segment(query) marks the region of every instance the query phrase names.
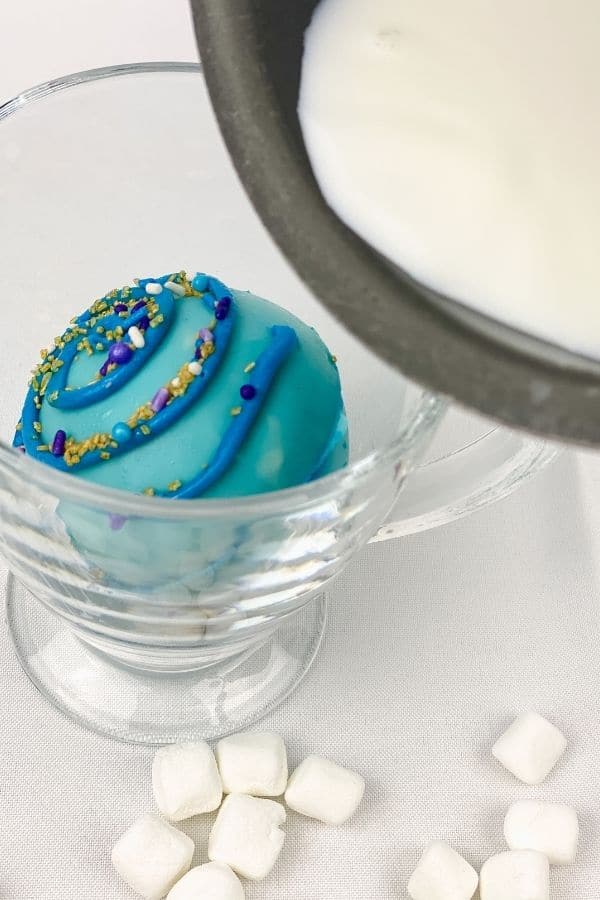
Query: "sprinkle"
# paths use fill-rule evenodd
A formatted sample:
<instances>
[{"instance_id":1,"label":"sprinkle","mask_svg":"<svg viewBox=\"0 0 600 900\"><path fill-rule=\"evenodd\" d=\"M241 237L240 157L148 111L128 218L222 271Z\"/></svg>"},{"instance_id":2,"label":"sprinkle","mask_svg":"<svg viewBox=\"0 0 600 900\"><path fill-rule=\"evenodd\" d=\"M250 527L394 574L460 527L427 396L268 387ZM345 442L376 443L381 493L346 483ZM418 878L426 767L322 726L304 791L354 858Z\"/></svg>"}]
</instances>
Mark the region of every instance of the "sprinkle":
<instances>
[{"instance_id":1,"label":"sprinkle","mask_svg":"<svg viewBox=\"0 0 600 900\"><path fill-rule=\"evenodd\" d=\"M152 319L150 323L150 327L154 328L161 324L164 320L164 316L161 314L156 316Z\"/></svg>"},{"instance_id":2,"label":"sprinkle","mask_svg":"<svg viewBox=\"0 0 600 900\"><path fill-rule=\"evenodd\" d=\"M242 407L240 406L235 406L237 407L233 407L230 411L231 416L238 416L242 411Z\"/></svg>"},{"instance_id":3,"label":"sprinkle","mask_svg":"<svg viewBox=\"0 0 600 900\"><path fill-rule=\"evenodd\" d=\"M119 421L113 426L111 434L115 441L119 443L126 443L132 438L132 430L125 422Z\"/></svg>"},{"instance_id":4,"label":"sprinkle","mask_svg":"<svg viewBox=\"0 0 600 900\"><path fill-rule=\"evenodd\" d=\"M100 458L104 460L109 460L111 457L110 453L106 451L101 451L100 454Z\"/></svg>"},{"instance_id":5,"label":"sprinkle","mask_svg":"<svg viewBox=\"0 0 600 900\"><path fill-rule=\"evenodd\" d=\"M155 495L155 489L151 487L148 487L143 490L143 494L144 494L151 497Z\"/></svg>"},{"instance_id":6,"label":"sprinkle","mask_svg":"<svg viewBox=\"0 0 600 900\"><path fill-rule=\"evenodd\" d=\"M199 376L202 371L202 364L197 361L193 361L188 364L187 368L190 373L195 376Z\"/></svg>"},{"instance_id":7,"label":"sprinkle","mask_svg":"<svg viewBox=\"0 0 600 900\"><path fill-rule=\"evenodd\" d=\"M42 427L40 422L38 421L34 421L33 424L34 431L39 435L42 431Z\"/></svg>"},{"instance_id":8,"label":"sprinkle","mask_svg":"<svg viewBox=\"0 0 600 900\"><path fill-rule=\"evenodd\" d=\"M184 287L182 285L170 280L164 283L165 288L169 289L173 293L178 296L184 296L186 292Z\"/></svg>"},{"instance_id":9,"label":"sprinkle","mask_svg":"<svg viewBox=\"0 0 600 900\"><path fill-rule=\"evenodd\" d=\"M16 430L18 432L22 431L23 424L21 420L17 423Z\"/></svg>"},{"instance_id":10,"label":"sprinkle","mask_svg":"<svg viewBox=\"0 0 600 900\"><path fill-rule=\"evenodd\" d=\"M110 364L108 359L107 359L100 368L99 373L102 377L106 376L108 372L109 364Z\"/></svg>"},{"instance_id":11,"label":"sprinkle","mask_svg":"<svg viewBox=\"0 0 600 900\"><path fill-rule=\"evenodd\" d=\"M50 448L49 449L49 445L45 444L39 444L41 445L37 445L36 450L39 452L48 452ZM19 449L26 449L23 447Z\"/></svg>"},{"instance_id":12,"label":"sprinkle","mask_svg":"<svg viewBox=\"0 0 600 900\"><path fill-rule=\"evenodd\" d=\"M241 397L245 400L252 400L256 395L256 388L251 384L243 384L240 389L240 393Z\"/></svg>"},{"instance_id":13,"label":"sprinkle","mask_svg":"<svg viewBox=\"0 0 600 900\"><path fill-rule=\"evenodd\" d=\"M123 527L127 520L127 517L120 514L109 513L109 522L111 530L116 531L120 530Z\"/></svg>"},{"instance_id":14,"label":"sprinkle","mask_svg":"<svg viewBox=\"0 0 600 900\"><path fill-rule=\"evenodd\" d=\"M202 341L207 342L213 342L214 336L211 330L207 328L202 328L199 332L199 336Z\"/></svg>"},{"instance_id":15,"label":"sprinkle","mask_svg":"<svg viewBox=\"0 0 600 900\"><path fill-rule=\"evenodd\" d=\"M181 386L181 381L179 377L174 377L171 381L171 386L177 389Z\"/></svg>"},{"instance_id":16,"label":"sprinkle","mask_svg":"<svg viewBox=\"0 0 600 900\"><path fill-rule=\"evenodd\" d=\"M198 360L202 358L201 347L202 346L197 346L195 350L195 359Z\"/></svg>"},{"instance_id":17,"label":"sprinkle","mask_svg":"<svg viewBox=\"0 0 600 900\"><path fill-rule=\"evenodd\" d=\"M106 331L105 330L104 326L100 325L98 325L96 329L96 331L98 334L102 334Z\"/></svg>"},{"instance_id":18,"label":"sprinkle","mask_svg":"<svg viewBox=\"0 0 600 900\"><path fill-rule=\"evenodd\" d=\"M337 356L331 354L330 359L333 364L336 364L337 362Z\"/></svg>"},{"instance_id":19,"label":"sprinkle","mask_svg":"<svg viewBox=\"0 0 600 900\"><path fill-rule=\"evenodd\" d=\"M100 352L101 351L104 349L104 345L101 343L99 342L95 344L95 349Z\"/></svg>"},{"instance_id":20,"label":"sprinkle","mask_svg":"<svg viewBox=\"0 0 600 900\"><path fill-rule=\"evenodd\" d=\"M142 349L145 345L145 340L143 334L137 326L132 326L128 329L127 333L129 338L133 344L137 349Z\"/></svg>"},{"instance_id":21,"label":"sprinkle","mask_svg":"<svg viewBox=\"0 0 600 900\"><path fill-rule=\"evenodd\" d=\"M157 413L163 409L166 405L170 397L168 389L162 386L156 393L153 398L151 402L151 407L154 412Z\"/></svg>"},{"instance_id":22,"label":"sprinkle","mask_svg":"<svg viewBox=\"0 0 600 900\"><path fill-rule=\"evenodd\" d=\"M179 480L175 480L168 484L167 489L172 492L176 491L180 489L183 483Z\"/></svg>"},{"instance_id":23,"label":"sprinkle","mask_svg":"<svg viewBox=\"0 0 600 900\"><path fill-rule=\"evenodd\" d=\"M110 347L108 355L109 362L121 365L128 363L131 359L133 355L133 350L129 344L121 341L115 343Z\"/></svg>"},{"instance_id":24,"label":"sprinkle","mask_svg":"<svg viewBox=\"0 0 600 900\"><path fill-rule=\"evenodd\" d=\"M163 290L163 288L161 284L157 282L150 282L146 284L145 289L146 293L152 296L155 296L161 294Z\"/></svg>"},{"instance_id":25,"label":"sprinkle","mask_svg":"<svg viewBox=\"0 0 600 900\"><path fill-rule=\"evenodd\" d=\"M213 342L205 342L200 348L200 355L202 359L206 359L214 353L215 348Z\"/></svg>"},{"instance_id":26,"label":"sprinkle","mask_svg":"<svg viewBox=\"0 0 600 900\"><path fill-rule=\"evenodd\" d=\"M143 299L141 299L136 302L132 308L132 312L139 311L137 310L144 308L146 305L146 301Z\"/></svg>"},{"instance_id":27,"label":"sprinkle","mask_svg":"<svg viewBox=\"0 0 600 900\"><path fill-rule=\"evenodd\" d=\"M141 433L147 436L151 433L151 430L149 426L145 424L139 425Z\"/></svg>"},{"instance_id":28,"label":"sprinkle","mask_svg":"<svg viewBox=\"0 0 600 900\"><path fill-rule=\"evenodd\" d=\"M141 331L146 331L150 326L150 321L148 316L144 315L138 322L138 326Z\"/></svg>"},{"instance_id":29,"label":"sprinkle","mask_svg":"<svg viewBox=\"0 0 600 900\"><path fill-rule=\"evenodd\" d=\"M219 321L226 319L229 313L229 307L225 305L222 305L220 301L215 308L215 318Z\"/></svg>"},{"instance_id":30,"label":"sprinkle","mask_svg":"<svg viewBox=\"0 0 600 900\"><path fill-rule=\"evenodd\" d=\"M127 312L128 308L126 304L125 304L121 302L114 304L113 308L114 312L119 313Z\"/></svg>"},{"instance_id":31,"label":"sprinkle","mask_svg":"<svg viewBox=\"0 0 600 900\"><path fill-rule=\"evenodd\" d=\"M48 400L50 403L54 403L58 398L59 394L59 390L55 390L50 394L48 396Z\"/></svg>"},{"instance_id":32,"label":"sprinkle","mask_svg":"<svg viewBox=\"0 0 600 900\"><path fill-rule=\"evenodd\" d=\"M248 363L243 370L246 374L250 372L255 368L256 364L254 361L249 363Z\"/></svg>"},{"instance_id":33,"label":"sprinkle","mask_svg":"<svg viewBox=\"0 0 600 900\"><path fill-rule=\"evenodd\" d=\"M53 456L58 457L64 456L66 439L66 432L61 429L56 431L51 447L51 452Z\"/></svg>"}]
</instances>

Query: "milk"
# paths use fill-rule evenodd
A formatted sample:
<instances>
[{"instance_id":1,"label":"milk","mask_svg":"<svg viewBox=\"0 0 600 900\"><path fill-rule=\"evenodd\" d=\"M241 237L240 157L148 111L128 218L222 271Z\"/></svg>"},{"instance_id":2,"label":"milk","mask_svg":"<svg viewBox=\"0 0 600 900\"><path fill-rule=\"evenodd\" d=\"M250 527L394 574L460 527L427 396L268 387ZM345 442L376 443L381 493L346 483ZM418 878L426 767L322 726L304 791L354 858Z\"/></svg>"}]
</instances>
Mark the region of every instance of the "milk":
<instances>
[{"instance_id":1,"label":"milk","mask_svg":"<svg viewBox=\"0 0 600 900\"><path fill-rule=\"evenodd\" d=\"M298 113L315 175L328 203L354 231L420 281L497 319L571 349L600 358L600 9L597 0L501 0L322 0L307 31Z\"/></svg>"}]
</instances>

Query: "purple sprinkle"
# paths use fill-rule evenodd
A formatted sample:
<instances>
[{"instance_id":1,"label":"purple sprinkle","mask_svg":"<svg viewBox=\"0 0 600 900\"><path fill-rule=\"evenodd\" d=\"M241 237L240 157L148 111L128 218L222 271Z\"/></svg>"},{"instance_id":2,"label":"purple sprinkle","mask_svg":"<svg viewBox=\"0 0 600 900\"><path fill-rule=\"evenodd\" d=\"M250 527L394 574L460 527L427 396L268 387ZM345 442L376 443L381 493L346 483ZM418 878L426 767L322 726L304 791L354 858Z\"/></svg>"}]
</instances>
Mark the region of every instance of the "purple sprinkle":
<instances>
[{"instance_id":1,"label":"purple sprinkle","mask_svg":"<svg viewBox=\"0 0 600 900\"><path fill-rule=\"evenodd\" d=\"M130 345L122 341L120 341L113 344L109 349L108 358L111 363L115 363L119 365L123 365L129 362L133 355L133 350Z\"/></svg>"},{"instance_id":2,"label":"purple sprinkle","mask_svg":"<svg viewBox=\"0 0 600 900\"><path fill-rule=\"evenodd\" d=\"M248 383L241 386L240 391L241 397L245 400L252 400L256 395L256 388L251 384Z\"/></svg>"},{"instance_id":3,"label":"purple sprinkle","mask_svg":"<svg viewBox=\"0 0 600 900\"><path fill-rule=\"evenodd\" d=\"M165 387L161 387L156 393L153 398L151 402L151 407L154 412L157 413L165 407L170 396L169 391Z\"/></svg>"},{"instance_id":4,"label":"purple sprinkle","mask_svg":"<svg viewBox=\"0 0 600 900\"><path fill-rule=\"evenodd\" d=\"M117 531L121 529L127 521L127 517L120 514L109 513L109 521L110 527L113 531Z\"/></svg>"},{"instance_id":5,"label":"purple sprinkle","mask_svg":"<svg viewBox=\"0 0 600 900\"><path fill-rule=\"evenodd\" d=\"M215 318L219 321L226 319L229 313L229 307L225 305L224 307L221 303L218 303L215 309Z\"/></svg>"},{"instance_id":6,"label":"purple sprinkle","mask_svg":"<svg viewBox=\"0 0 600 900\"><path fill-rule=\"evenodd\" d=\"M121 302L119 302L114 304L113 309L116 313L127 312L128 308L127 305Z\"/></svg>"},{"instance_id":7,"label":"purple sprinkle","mask_svg":"<svg viewBox=\"0 0 600 900\"><path fill-rule=\"evenodd\" d=\"M101 376L103 377L107 375L108 371L109 364L109 360L107 359L103 364L100 369L99 371Z\"/></svg>"},{"instance_id":8,"label":"purple sprinkle","mask_svg":"<svg viewBox=\"0 0 600 900\"><path fill-rule=\"evenodd\" d=\"M207 328L202 328L199 332L199 337L205 342L211 342L214 340L214 336L212 332Z\"/></svg>"},{"instance_id":9,"label":"purple sprinkle","mask_svg":"<svg viewBox=\"0 0 600 900\"><path fill-rule=\"evenodd\" d=\"M146 331L150 326L150 321L148 316L144 315L138 322L138 326L141 331Z\"/></svg>"},{"instance_id":10,"label":"purple sprinkle","mask_svg":"<svg viewBox=\"0 0 600 900\"><path fill-rule=\"evenodd\" d=\"M56 433L53 440L51 448L51 453L56 457L63 457L65 450L66 434L64 430L60 429Z\"/></svg>"},{"instance_id":11,"label":"purple sprinkle","mask_svg":"<svg viewBox=\"0 0 600 900\"><path fill-rule=\"evenodd\" d=\"M197 346L195 350L195 354L194 355L196 360L200 360L201 358L201 347L199 346Z\"/></svg>"},{"instance_id":12,"label":"purple sprinkle","mask_svg":"<svg viewBox=\"0 0 600 900\"><path fill-rule=\"evenodd\" d=\"M132 312L134 312L146 306L146 301L144 300L139 300L132 308Z\"/></svg>"},{"instance_id":13,"label":"purple sprinkle","mask_svg":"<svg viewBox=\"0 0 600 900\"><path fill-rule=\"evenodd\" d=\"M220 298L218 302L222 305L228 309L229 309L230 305L231 305L232 299L230 296L226 295L221 298Z\"/></svg>"}]
</instances>

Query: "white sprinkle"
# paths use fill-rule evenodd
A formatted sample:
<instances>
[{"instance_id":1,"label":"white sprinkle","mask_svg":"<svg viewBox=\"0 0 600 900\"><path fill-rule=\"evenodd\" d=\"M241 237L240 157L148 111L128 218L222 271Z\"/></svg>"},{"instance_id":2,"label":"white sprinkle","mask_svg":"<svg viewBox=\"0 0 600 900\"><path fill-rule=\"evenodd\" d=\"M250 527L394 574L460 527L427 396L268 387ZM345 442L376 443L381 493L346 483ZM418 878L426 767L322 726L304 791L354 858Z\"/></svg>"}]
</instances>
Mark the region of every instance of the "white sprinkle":
<instances>
[{"instance_id":1,"label":"white sprinkle","mask_svg":"<svg viewBox=\"0 0 600 900\"><path fill-rule=\"evenodd\" d=\"M175 388L176 388L180 387L181 383L179 377L176 377L171 380L171 385Z\"/></svg>"},{"instance_id":2,"label":"white sprinkle","mask_svg":"<svg viewBox=\"0 0 600 900\"><path fill-rule=\"evenodd\" d=\"M172 292L178 296L184 296L186 292L184 287L180 284L172 281L167 281L164 286Z\"/></svg>"},{"instance_id":3,"label":"white sprinkle","mask_svg":"<svg viewBox=\"0 0 600 900\"><path fill-rule=\"evenodd\" d=\"M163 288L161 284L156 282L151 282L146 285L145 290L147 294L152 295L158 295L162 292Z\"/></svg>"},{"instance_id":4,"label":"white sprinkle","mask_svg":"<svg viewBox=\"0 0 600 900\"><path fill-rule=\"evenodd\" d=\"M188 364L188 370L192 375L197 376L201 374L202 370L202 364L198 361L193 361Z\"/></svg>"},{"instance_id":5,"label":"white sprinkle","mask_svg":"<svg viewBox=\"0 0 600 900\"><path fill-rule=\"evenodd\" d=\"M131 326L128 330L128 336L134 346L139 349L143 348L145 345L145 340L143 335L140 329L136 326Z\"/></svg>"}]
</instances>

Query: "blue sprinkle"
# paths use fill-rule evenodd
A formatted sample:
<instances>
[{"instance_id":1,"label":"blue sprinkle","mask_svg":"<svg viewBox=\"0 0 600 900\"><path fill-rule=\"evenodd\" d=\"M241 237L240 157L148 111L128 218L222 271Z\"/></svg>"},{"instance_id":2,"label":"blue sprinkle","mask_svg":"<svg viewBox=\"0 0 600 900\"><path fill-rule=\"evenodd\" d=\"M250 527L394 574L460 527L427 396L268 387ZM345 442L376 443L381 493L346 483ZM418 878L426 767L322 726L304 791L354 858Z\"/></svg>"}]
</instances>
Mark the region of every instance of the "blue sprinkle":
<instances>
[{"instance_id":1,"label":"blue sprinkle","mask_svg":"<svg viewBox=\"0 0 600 900\"><path fill-rule=\"evenodd\" d=\"M124 422L120 421L115 424L112 429L112 436L114 440L121 444L129 441L132 436L132 429Z\"/></svg>"}]
</instances>

